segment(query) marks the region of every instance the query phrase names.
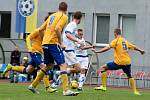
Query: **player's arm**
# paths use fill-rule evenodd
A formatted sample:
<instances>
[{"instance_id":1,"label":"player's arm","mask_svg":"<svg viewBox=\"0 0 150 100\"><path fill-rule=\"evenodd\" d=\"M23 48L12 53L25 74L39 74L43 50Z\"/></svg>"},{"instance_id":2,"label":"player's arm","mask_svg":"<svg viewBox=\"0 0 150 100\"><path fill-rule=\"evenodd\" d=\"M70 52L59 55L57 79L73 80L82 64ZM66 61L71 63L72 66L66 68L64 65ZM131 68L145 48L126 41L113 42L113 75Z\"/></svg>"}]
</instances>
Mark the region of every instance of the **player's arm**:
<instances>
[{"instance_id":1,"label":"player's arm","mask_svg":"<svg viewBox=\"0 0 150 100\"><path fill-rule=\"evenodd\" d=\"M115 38L110 44L99 50L97 52L96 49L92 49L93 52L98 53L102 53L107 51L111 49L111 48L115 48L117 43L117 40Z\"/></svg>"},{"instance_id":2,"label":"player's arm","mask_svg":"<svg viewBox=\"0 0 150 100\"><path fill-rule=\"evenodd\" d=\"M145 51L135 46L134 50L139 51L142 55L146 52Z\"/></svg>"},{"instance_id":3,"label":"player's arm","mask_svg":"<svg viewBox=\"0 0 150 100\"><path fill-rule=\"evenodd\" d=\"M72 41L78 43L76 44L81 44L78 39L73 36L72 34L74 30L76 27L77 26L73 25L71 26L67 26L65 31L66 37Z\"/></svg>"},{"instance_id":4,"label":"player's arm","mask_svg":"<svg viewBox=\"0 0 150 100\"><path fill-rule=\"evenodd\" d=\"M96 51L96 49L92 49L93 52L98 53L102 53L107 51L111 49L111 47L109 46L107 46L101 49Z\"/></svg>"},{"instance_id":5,"label":"player's arm","mask_svg":"<svg viewBox=\"0 0 150 100\"><path fill-rule=\"evenodd\" d=\"M93 48L95 46L81 46L80 48L83 50L85 50Z\"/></svg>"},{"instance_id":6,"label":"player's arm","mask_svg":"<svg viewBox=\"0 0 150 100\"><path fill-rule=\"evenodd\" d=\"M132 50L139 51L142 55L146 52L144 50L140 48L135 45L131 44L133 43L127 42L128 44L128 48L130 49L134 49Z\"/></svg>"},{"instance_id":7,"label":"player's arm","mask_svg":"<svg viewBox=\"0 0 150 100\"><path fill-rule=\"evenodd\" d=\"M59 44L62 45L62 39L61 38L63 29L67 23L68 21L68 17L62 17L57 24L55 28L56 33L58 38Z\"/></svg>"},{"instance_id":8,"label":"player's arm","mask_svg":"<svg viewBox=\"0 0 150 100\"><path fill-rule=\"evenodd\" d=\"M76 43L81 44L78 40L78 39L71 35L71 33L67 31L68 32L65 32L68 39L69 39L74 42L78 42Z\"/></svg>"},{"instance_id":9,"label":"player's arm","mask_svg":"<svg viewBox=\"0 0 150 100\"><path fill-rule=\"evenodd\" d=\"M27 36L26 41L27 48L29 52L32 52L32 39L36 37L37 36L36 33L40 31L38 30L37 28L34 32Z\"/></svg>"}]
</instances>

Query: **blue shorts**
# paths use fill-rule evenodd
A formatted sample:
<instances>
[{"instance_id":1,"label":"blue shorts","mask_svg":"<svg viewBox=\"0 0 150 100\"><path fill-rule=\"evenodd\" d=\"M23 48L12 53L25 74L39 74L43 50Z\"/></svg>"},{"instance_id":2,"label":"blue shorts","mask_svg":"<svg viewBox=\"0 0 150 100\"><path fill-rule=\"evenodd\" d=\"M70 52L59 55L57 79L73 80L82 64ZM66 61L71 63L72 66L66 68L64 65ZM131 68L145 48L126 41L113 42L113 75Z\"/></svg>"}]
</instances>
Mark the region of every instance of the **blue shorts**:
<instances>
[{"instance_id":1,"label":"blue shorts","mask_svg":"<svg viewBox=\"0 0 150 100\"><path fill-rule=\"evenodd\" d=\"M110 63L107 63L108 70L116 70L121 69L125 72L123 73L127 73L125 74L129 77L131 77L131 64L125 65L119 65L113 62L108 62Z\"/></svg>"},{"instance_id":2,"label":"blue shorts","mask_svg":"<svg viewBox=\"0 0 150 100\"><path fill-rule=\"evenodd\" d=\"M43 44L44 58L44 62L46 65L50 64L54 64L54 60L58 65L60 65L65 63L65 60L63 52L59 45L55 44L45 44L44 46Z\"/></svg>"},{"instance_id":3,"label":"blue shorts","mask_svg":"<svg viewBox=\"0 0 150 100\"><path fill-rule=\"evenodd\" d=\"M34 52L36 53L32 53L30 54L31 58L31 62L30 60L29 65L32 65L33 67L37 67L41 64L44 63L43 58L42 60L42 55L40 53Z\"/></svg>"}]
</instances>

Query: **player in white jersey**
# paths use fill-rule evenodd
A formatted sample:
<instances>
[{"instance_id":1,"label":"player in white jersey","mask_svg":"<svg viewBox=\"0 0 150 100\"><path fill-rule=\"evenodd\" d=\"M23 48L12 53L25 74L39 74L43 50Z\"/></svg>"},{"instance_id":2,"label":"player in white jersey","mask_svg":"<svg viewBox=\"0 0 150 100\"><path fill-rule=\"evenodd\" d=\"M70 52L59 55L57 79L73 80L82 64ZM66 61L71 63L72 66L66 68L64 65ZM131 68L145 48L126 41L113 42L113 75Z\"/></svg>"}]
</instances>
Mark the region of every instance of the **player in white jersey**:
<instances>
[{"instance_id":1,"label":"player in white jersey","mask_svg":"<svg viewBox=\"0 0 150 100\"><path fill-rule=\"evenodd\" d=\"M83 87L83 85L86 79L85 75L88 68L88 65L89 61L88 56L87 49L93 48L95 46L86 46L86 43L83 37L83 30L82 29L78 29L76 37L77 37L80 42L81 44L82 42L82 45L78 44L76 44L76 47L75 52L77 60L80 62L80 66L81 70L78 83L79 83L78 90L81 91L82 91Z\"/></svg>"},{"instance_id":2,"label":"player in white jersey","mask_svg":"<svg viewBox=\"0 0 150 100\"><path fill-rule=\"evenodd\" d=\"M65 61L68 65L69 66L73 66L69 68L68 67L68 71L70 71L72 73L79 73L80 71L80 64L76 57L75 52L75 42L79 44L81 44L79 40L75 37L76 33L75 32L78 24L79 24L82 17L82 13L80 11L76 11L78 12L75 12L74 16L73 21L68 24L64 30L63 39L63 44L65 47L64 56L65 54Z\"/></svg>"}]
</instances>

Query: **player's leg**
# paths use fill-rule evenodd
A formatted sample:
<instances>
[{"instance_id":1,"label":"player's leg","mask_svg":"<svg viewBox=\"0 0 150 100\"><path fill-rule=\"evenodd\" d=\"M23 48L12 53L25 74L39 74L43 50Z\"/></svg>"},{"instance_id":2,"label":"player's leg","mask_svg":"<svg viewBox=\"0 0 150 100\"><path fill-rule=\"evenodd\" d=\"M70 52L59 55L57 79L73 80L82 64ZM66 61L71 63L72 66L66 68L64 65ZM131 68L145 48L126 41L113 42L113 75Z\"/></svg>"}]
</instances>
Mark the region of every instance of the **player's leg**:
<instances>
[{"instance_id":1,"label":"player's leg","mask_svg":"<svg viewBox=\"0 0 150 100\"><path fill-rule=\"evenodd\" d=\"M51 49L51 53L56 62L60 67L61 73L61 79L63 90L63 95L68 96L74 96L80 94L77 92L73 92L69 90L68 80L67 69L67 64L65 64L65 60L63 52L59 46L60 45L52 45Z\"/></svg>"},{"instance_id":2,"label":"player's leg","mask_svg":"<svg viewBox=\"0 0 150 100\"><path fill-rule=\"evenodd\" d=\"M4 76L7 72L11 70L12 71L14 71L25 74L30 74L34 69L32 65L28 65L28 67L27 68L23 66L13 66L10 64L8 64L4 72L3 73Z\"/></svg>"},{"instance_id":3,"label":"player's leg","mask_svg":"<svg viewBox=\"0 0 150 100\"><path fill-rule=\"evenodd\" d=\"M83 85L86 79L85 74L87 69L82 68L80 74L78 84L79 84L78 89L80 91L84 90L83 89Z\"/></svg>"},{"instance_id":4,"label":"player's leg","mask_svg":"<svg viewBox=\"0 0 150 100\"><path fill-rule=\"evenodd\" d=\"M79 78L79 85L78 90L81 91L82 91L83 87L83 85L86 79L86 75L85 75L88 68L88 58L82 58L84 59L80 61L81 70Z\"/></svg>"},{"instance_id":5,"label":"player's leg","mask_svg":"<svg viewBox=\"0 0 150 100\"><path fill-rule=\"evenodd\" d=\"M54 66L52 65L54 64L49 64L50 65L48 66L47 66L42 62L41 57L41 55L36 55L37 58L35 62L37 63L37 66L38 64L41 69L35 79L28 88L30 90L34 93L38 93L36 89L36 88L39 83L44 77L46 74L47 76L47 72L50 68L49 66ZM44 59L47 59L45 60L48 64L49 62L49 59L51 61L49 58L50 55L49 54L48 49L44 49ZM46 83L45 81L46 84L46 88L48 84L49 85L47 81L48 81L46 78Z\"/></svg>"},{"instance_id":6,"label":"player's leg","mask_svg":"<svg viewBox=\"0 0 150 100\"><path fill-rule=\"evenodd\" d=\"M106 71L109 70L115 70L119 69L119 66L113 62L110 62L102 66L101 67L101 79L102 85L99 87L94 88L97 90L101 90L106 91L107 79L107 75Z\"/></svg>"},{"instance_id":7,"label":"player's leg","mask_svg":"<svg viewBox=\"0 0 150 100\"><path fill-rule=\"evenodd\" d=\"M68 66L72 66L67 68L67 71L68 73L79 73L82 70L80 69L80 64L79 61L78 61L74 52L66 52L64 51L63 53L64 53L64 56L65 56L65 61L68 64ZM72 67L73 66L73 67Z\"/></svg>"},{"instance_id":8,"label":"player's leg","mask_svg":"<svg viewBox=\"0 0 150 100\"><path fill-rule=\"evenodd\" d=\"M23 66L12 66L11 64L7 64L7 65L3 73L4 76L7 72L13 70L11 71L15 71L18 72L23 73L23 71L25 67Z\"/></svg>"},{"instance_id":9,"label":"player's leg","mask_svg":"<svg viewBox=\"0 0 150 100\"><path fill-rule=\"evenodd\" d=\"M95 90L101 90L106 91L107 77L107 73L106 72L108 68L106 64L100 67L101 69L101 81L102 83L100 87L95 87Z\"/></svg>"},{"instance_id":10,"label":"player's leg","mask_svg":"<svg viewBox=\"0 0 150 100\"><path fill-rule=\"evenodd\" d=\"M136 83L134 79L133 77L132 79L131 72L131 65L132 64L128 65L122 68L122 69L124 72L124 74L125 72L129 80L130 84L130 86L131 86L133 91L135 95L141 95L136 88Z\"/></svg>"}]
</instances>

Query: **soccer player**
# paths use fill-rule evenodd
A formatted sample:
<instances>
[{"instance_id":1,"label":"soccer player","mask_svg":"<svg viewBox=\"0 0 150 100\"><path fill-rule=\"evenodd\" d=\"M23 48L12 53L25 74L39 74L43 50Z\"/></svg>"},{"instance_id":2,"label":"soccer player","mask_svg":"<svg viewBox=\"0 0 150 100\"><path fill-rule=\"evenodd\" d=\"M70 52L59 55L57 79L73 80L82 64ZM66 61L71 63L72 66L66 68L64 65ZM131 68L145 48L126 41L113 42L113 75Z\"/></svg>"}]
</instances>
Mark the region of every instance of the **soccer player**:
<instances>
[{"instance_id":1,"label":"soccer player","mask_svg":"<svg viewBox=\"0 0 150 100\"><path fill-rule=\"evenodd\" d=\"M83 34L84 36L83 31L82 29L78 29L77 32L76 38L84 45L76 44L75 52L77 60L81 63L80 64L81 70L78 83L79 83L78 90L81 91L83 90L83 85L86 79L85 75L88 68L88 64L89 62L88 58L87 49L93 48L95 46L86 46L85 39L84 41Z\"/></svg>"},{"instance_id":2,"label":"soccer player","mask_svg":"<svg viewBox=\"0 0 150 100\"><path fill-rule=\"evenodd\" d=\"M82 17L82 13L79 11L78 11L74 13L74 17L72 22L69 23L66 27L64 31L63 38L63 44L65 48L64 54L65 56L65 60L69 67L70 66L72 67L68 68L67 69L68 73L79 73L80 71L80 64L76 57L75 52L75 42L78 42L76 43L81 44L79 40L75 37L76 33L75 33L77 29L77 25L80 24L81 19Z\"/></svg>"},{"instance_id":3,"label":"soccer player","mask_svg":"<svg viewBox=\"0 0 150 100\"><path fill-rule=\"evenodd\" d=\"M36 88L40 81L44 76L50 68L50 67L54 66L54 61L60 66L61 72L61 78L63 90L63 95L68 96L74 96L79 94L79 92L74 92L70 90L69 91L68 84L68 78L66 70L67 65L65 63L64 56L61 47L62 43L61 39L62 31L66 24L68 20L68 16L66 15L65 14L67 10L67 4L65 2L61 2L59 5L59 11L56 12L49 16L48 18L39 29L39 31L41 31L45 30L42 45L43 45L44 57L44 63L48 66L45 66L41 69L39 73L35 79L28 88L33 92L36 91Z\"/></svg>"},{"instance_id":4,"label":"soccer player","mask_svg":"<svg viewBox=\"0 0 150 100\"><path fill-rule=\"evenodd\" d=\"M43 53L42 44L43 36L43 32L39 33L38 29L37 29L29 35L28 36L26 39L26 42L29 53L30 51L31 60L32 61L30 61L28 66L13 66L10 64L8 64L3 74L4 74L9 71L11 70L14 71L26 74L31 74L35 72L36 72L35 69L38 66L40 68L44 67L45 65L43 61L42 56L41 54ZM48 75L45 75L43 79L43 81L45 85L45 87L47 92L54 92L57 90L55 89L51 89L50 87L49 78L48 80ZM36 93L38 93L37 91Z\"/></svg>"},{"instance_id":5,"label":"soccer player","mask_svg":"<svg viewBox=\"0 0 150 100\"><path fill-rule=\"evenodd\" d=\"M102 85L99 87L94 88L97 90L101 90L106 91L106 87L107 75L106 71L109 70L115 70L122 69L127 76L129 80L131 86L135 95L142 95L137 91L136 86L136 84L134 78L132 78L131 73L131 59L129 55L128 50L131 49L138 51L143 55L145 52L145 51L137 47L126 40L121 36L121 30L118 28L117 27L114 31L114 33L115 39L108 45L110 46L107 46L98 51L97 52L94 48L93 51L96 53L102 53L107 51L111 49L112 47L114 50L114 61L110 62L109 62L106 64L100 67L102 68L101 72L101 75Z\"/></svg>"}]
</instances>

